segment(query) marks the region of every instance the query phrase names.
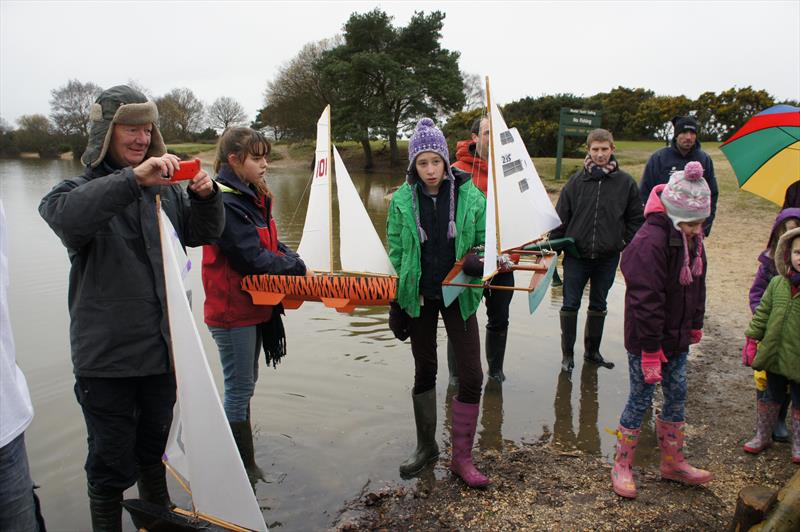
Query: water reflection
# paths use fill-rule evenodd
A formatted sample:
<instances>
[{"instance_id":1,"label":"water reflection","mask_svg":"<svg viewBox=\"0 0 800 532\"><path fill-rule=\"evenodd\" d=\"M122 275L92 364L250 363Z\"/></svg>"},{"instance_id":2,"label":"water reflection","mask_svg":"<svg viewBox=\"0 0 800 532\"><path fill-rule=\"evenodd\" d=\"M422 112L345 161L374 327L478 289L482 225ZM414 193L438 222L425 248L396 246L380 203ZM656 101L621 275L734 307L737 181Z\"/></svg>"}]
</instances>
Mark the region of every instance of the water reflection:
<instances>
[{"instance_id":1,"label":"water reflection","mask_svg":"<svg viewBox=\"0 0 800 532\"><path fill-rule=\"evenodd\" d=\"M503 416L503 385L492 379L487 379L483 392L481 416L481 428L478 435L478 444L481 449L487 449L502 450L503 444L502 432Z\"/></svg>"},{"instance_id":2,"label":"water reflection","mask_svg":"<svg viewBox=\"0 0 800 532\"><path fill-rule=\"evenodd\" d=\"M267 522L279 525L282 530L319 530L328 527L343 502L359 494L363 486L401 481L397 468L416 441L410 400L414 365L409 344L396 341L388 328L386 307L358 309L351 315L339 314L317 303L307 303L285 316L288 355L276 369L262 368L252 403L256 458L267 479L255 486ZM27 377L37 415L26 435L32 473L40 488L45 518L63 530L87 530L89 526L83 465L86 453L86 434L83 420L72 390L73 380L68 340L67 281L69 264L65 249L36 212L41 197L59 180L81 174L80 166L72 161L0 161L0 190L8 215L11 282L9 300L19 363ZM504 441L535 441L541 437L544 427L558 425L555 436L576 447L583 445L609 458L615 439L601 429L616 426L627 395L627 364L622 343L622 286L610 292L603 354L618 365L614 370L581 374L581 385L560 382L560 289L550 290L549 305L541 305L534 315L528 314L526 297L513 297L504 370L508 378L501 388L486 382L477 445L482 449L499 449ZM277 169L268 176L277 199L274 212L282 241L296 248L305 217L309 171ZM425 471L423 481L447 476L451 420L450 407L455 390L447 390L445 330L437 329L437 343L441 346L437 392L442 420L438 437L444 455L438 466ZM380 236L385 235L386 209L385 192L402 181L402 175L388 176L356 174L352 178ZM198 267L189 275L195 300L193 311L218 389L222 382L217 348L203 323L203 291ZM646 421L637 460L648 460L655 441L651 421ZM175 484L169 484L175 501L185 506L189 501ZM486 324L485 308L479 308L477 318L482 332ZM189 249L192 262L200 265L200 249ZM527 275L519 275L518 285L529 283Z\"/></svg>"},{"instance_id":3,"label":"water reflection","mask_svg":"<svg viewBox=\"0 0 800 532\"><path fill-rule=\"evenodd\" d=\"M577 436L574 431L572 399L572 380L570 374L565 372L559 372L558 376L554 406L553 443L564 449L572 450L577 449L589 454L600 454L601 449L598 422L599 403L598 398L598 366L591 364L583 363L580 375L580 395L578 413L578 431Z\"/></svg>"}]
</instances>

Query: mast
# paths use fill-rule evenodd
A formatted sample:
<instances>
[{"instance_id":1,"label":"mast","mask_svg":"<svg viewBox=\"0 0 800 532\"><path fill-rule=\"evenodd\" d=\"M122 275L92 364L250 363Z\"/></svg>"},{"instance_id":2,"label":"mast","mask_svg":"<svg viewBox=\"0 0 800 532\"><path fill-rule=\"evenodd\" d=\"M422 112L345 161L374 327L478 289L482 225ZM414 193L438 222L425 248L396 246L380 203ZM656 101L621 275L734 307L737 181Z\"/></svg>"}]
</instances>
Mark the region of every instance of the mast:
<instances>
[{"instance_id":1,"label":"mast","mask_svg":"<svg viewBox=\"0 0 800 532\"><path fill-rule=\"evenodd\" d=\"M493 192L494 200L496 241L498 258L500 256L502 247L501 248L500 233L499 210L496 179L498 173L495 161L494 138L494 126L492 120L492 107L490 91L489 77L485 76L486 84L487 109L490 125L490 146L491 168L493 173L492 180Z\"/></svg>"},{"instance_id":2,"label":"mast","mask_svg":"<svg viewBox=\"0 0 800 532\"><path fill-rule=\"evenodd\" d=\"M329 219L329 244L330 258L329 256L330 273L332 273L334 269L333 246L333 210L331 168L333 162L332 155L331 117L330 108L330 104L328 104L326 110L328 117L328 136L327 157L328 163L326 166L327 177L328 181Z\"/></svg>"}]
</instances>

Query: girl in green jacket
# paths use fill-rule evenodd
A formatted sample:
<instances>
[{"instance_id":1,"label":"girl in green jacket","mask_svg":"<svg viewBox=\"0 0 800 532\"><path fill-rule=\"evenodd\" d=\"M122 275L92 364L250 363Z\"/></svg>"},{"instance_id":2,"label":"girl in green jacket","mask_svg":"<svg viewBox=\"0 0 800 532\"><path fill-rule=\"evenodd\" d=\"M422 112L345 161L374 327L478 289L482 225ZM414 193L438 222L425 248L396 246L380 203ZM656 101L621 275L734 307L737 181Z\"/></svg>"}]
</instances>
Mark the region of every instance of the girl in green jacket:
<instances>
[{"instance_id":1,"label":"girl in green jacket","mask_svg":"<svg viewBox=\"0 0 800 532\"><path fill-rule=\"evenodd\" d=\"M399 276L396 302L392 305L390 325L397 322L398 315L407 314L415 372L412 398L417 432L417 446L413 453L400 467L401 477L415 476L429 463L436 461L439 453L436 437L437 322L441 314L448 336L454 344L460 381L458 396L453 399L452 443L453 447L450 469L471 487L484 487L490 480L474 468L471 452L477 422L482 383L478 326L475 314L481 297L481 289L467 288L448 306L444 305L441 283L454 264L472 248L484 243L485 217L485 197L472 183L469 174L450 168L447 143L442 133L429 118L423 118L417 125L409 143L409 164L405 184L392 195L387 224L389 256ZM398 337L405 338L393 327Z\"/></svg>"},{"instance_id":2,"label":"girl in green jacket","mask_svg":"<svg viewBox=\"0 0 800 532\"><path fill-rule=\"evenodd\" d=\"M787 232L780 238L774 257L779 275L772 278L756 310L746 334L746 343L742 352L743 363L756 369L766 371L770 400L759 402L757 413L757 435L744 445L744 450L751 453L758 453L772 444L772 430L786 394L787 382L790 388L792 400L792 461L800 464L800 227Z\"/></svg>"}]
</instances>

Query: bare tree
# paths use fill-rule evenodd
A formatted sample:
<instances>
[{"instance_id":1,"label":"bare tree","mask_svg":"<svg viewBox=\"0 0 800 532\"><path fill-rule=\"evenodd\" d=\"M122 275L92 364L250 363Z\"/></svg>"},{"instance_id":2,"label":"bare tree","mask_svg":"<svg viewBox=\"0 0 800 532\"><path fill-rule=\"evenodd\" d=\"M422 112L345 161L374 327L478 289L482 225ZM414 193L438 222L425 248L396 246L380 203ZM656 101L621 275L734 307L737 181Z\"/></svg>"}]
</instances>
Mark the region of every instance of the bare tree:
<instances>
[{"instance_id":1,"label":"bare tree","mask_svg":"<svg viewBox=\"0 0 800 532\"><path fill-rule=\"evenodd\" d=\"M483 81L480 76L480 75L472 73L462 73L462 77L464 85L464 91L466 102L463 111L468 111L484 107L485 105L485 94Z\"/></svg>"},{"instance_id":2,"label":"bare tree","mask_svg":"<svg viewBox=\"0 0 800 532\"><path fill-rule=\"evenodd\" d=\"M51 91L51 98L50 102L51 110L50 117L57 131L65 136L77 135L84 138L88 138L91 108L98 95L102 92L102 88L91 82L83 83L76 79L71 79L65 85Z\"/></svg>"},{"instance_id":3,"label":"bare tree","mask_svg":"<svg viewBox=\"0 0 800 532\"><path fill-rule=\"evenodd\" d=\"M159 110L159 127L166 140L191 140L192 134L200 130L203 124L204 116L204 105L189 88L178 88L155 100Z\"/></svg>"},{"instance_id":4,"label":"bare tree","mask_svg":"<svg viewBox=\"0 0 800 532\"><path fill-rule=\"evenodd\" d=\"M294 58L280 68L276 78L268 83L264 95L264 106L258 113L257 122L264 127L269 126L289 137L314 138L316 131L316 123L322 110L331 100L331 95L322 82L318 70L314 67L324 52L333 48L343 42L342 36L305 44Z\"/></svg>"},{"instance_id":5,"label":"bare tree","mask_svg":"<svg viewBox=\"0 0 800 532\"><path fill-rule=\"evenodd\" d=\"M223 96L215 100L208 109L207 113L208 125L213 128L219 131L223 131L231 126L237 126L246 123L247 116L242 105L232 97Z\"/></svg>"},{"instance_id":6,"label":"bare tree","mask_svg":"<svg viewBox=\"0 0 800 532\"><path fill-rule=\"evenodd\" d=\"M53 125L45 115L37 114L32 115L24 115L17 119L18 127L15 133L17 145L21 151L34 152L38 153L41 158L51 158L58 157L59 153L58 139Z\"/></svg>"}]
</instances>

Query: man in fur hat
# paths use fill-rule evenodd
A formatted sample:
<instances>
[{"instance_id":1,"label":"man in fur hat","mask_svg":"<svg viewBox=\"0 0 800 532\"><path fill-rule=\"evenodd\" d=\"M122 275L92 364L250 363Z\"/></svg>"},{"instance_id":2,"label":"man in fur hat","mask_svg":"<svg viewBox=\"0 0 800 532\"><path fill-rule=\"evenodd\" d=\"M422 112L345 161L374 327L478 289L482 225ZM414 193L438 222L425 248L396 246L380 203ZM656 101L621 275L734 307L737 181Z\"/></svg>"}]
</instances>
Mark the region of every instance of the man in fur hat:
<instances>
[{"instance_id":1,"label":"man in fur hat","mask_svg":"<svg viewBox=\"0 0 800 532\"><path fill-rule=\"evenodd\" d=\"M42 200L38 211L67 248L71 264L68 300L72 359L76 381L75 393L84 415L88 434L87 481L93 530L113 531L121 529L121 503L123 491L137 482L140 498L157 504L170 505L161 459L172 420L172 411L176 397L175 378L169 351L169 331L156 196L184 246L199 246L220 237L224 226L222 196L205 171L198 172L186 189L167 180L179 166L179 159L168 153L158 128L158 109L142 93L126 86L115 86L101 93L92 108L88 147L80 160L86 165L84 175L58 183Z\"/></svg>"},{"instance_id":2,"label":"man in fur hat","mask_svg":"<svg viewBox=\"0 0 800 532\"><path fill-rule=\"evenodd\" d=\"M641 200L643 205L647 202L652 188L660 184L666 184L674 172L683 170L688 162L697 161L703 166L703 174L711 192L711 213L704 223L704 230L705 236L709 235L715 215L719 192L711 157L701 149L698 137L699 127L695 118L691 116L677 116L671 121L674 127L673 136L669 146L663 148L652 154L647 163L639 187Z\"/></svg>"}]
</instances>

